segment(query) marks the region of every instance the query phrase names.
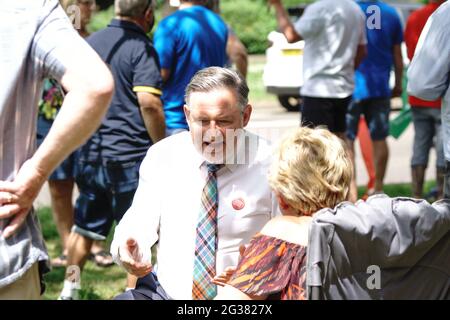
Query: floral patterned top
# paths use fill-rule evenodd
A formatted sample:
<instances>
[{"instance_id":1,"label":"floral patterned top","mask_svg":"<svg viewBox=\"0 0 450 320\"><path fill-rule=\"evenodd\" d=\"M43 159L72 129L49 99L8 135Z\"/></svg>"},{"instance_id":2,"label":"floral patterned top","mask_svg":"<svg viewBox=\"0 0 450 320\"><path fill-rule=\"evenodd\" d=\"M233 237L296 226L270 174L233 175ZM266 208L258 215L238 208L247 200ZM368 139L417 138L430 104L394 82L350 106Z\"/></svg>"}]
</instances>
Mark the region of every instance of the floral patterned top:
<instances>
[{"instance_id":1,"label":"floral patterned top","mask_svg":"<svg viewBox=\"0 0 450 320\"><path fill-rule=\"evenodd\" d=\"M270 300L306 300L306 247L279 239L258 233L251 241L237 267L236 271L227 283L246 294L260 296L266 296Z\"/></svg>"},{"instance_id":2,"label":"floral patterned top","mask_svg":"<svg viewBox=\"0 0 450 320\"><path fill-rule=\"evenodd\" d=\"M64 96L63 91L61 87L55 80L51 79L45 79L44 84L42 98L39 103L39 115L43 117L47 120L54 120L58 112L62 105Z\"/></svg>"}]
</instances>

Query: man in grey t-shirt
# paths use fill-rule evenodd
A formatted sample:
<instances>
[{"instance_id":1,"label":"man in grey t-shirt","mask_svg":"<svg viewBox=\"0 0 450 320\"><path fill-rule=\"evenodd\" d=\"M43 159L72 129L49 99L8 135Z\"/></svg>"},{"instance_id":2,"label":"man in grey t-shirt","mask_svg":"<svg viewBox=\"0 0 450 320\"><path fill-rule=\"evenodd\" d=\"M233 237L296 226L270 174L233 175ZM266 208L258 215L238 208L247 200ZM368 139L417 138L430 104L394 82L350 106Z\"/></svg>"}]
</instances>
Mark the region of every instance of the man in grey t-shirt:
<instances>
[{"instance_id":1,"label":"man in grey t-shirt","mask_svg":"<svg viewBox=\"0 0 450 320\"><path fill-rule=\"evenodd\" d=\"M409 80L407 90L409 94L416 96L422 99L431 101L442 97L442 104L441 113L443 133L444 153L446 161L446 169L444 187L444 198L450 198L450 84L450 19L448 18L450 14L450 2L446 2L439 7L428 20L422 32L413 58L408 70L408 78Z\"/></svg>"},{"instance_id":2,"label":"man in grey t-shirt","mask_svg":"<svg viewBox=\"0 0 450 320\"><path fill-rule=\"evenodd\" d=\"M288 42L293 42L305 40L303 67L304 84L300 92L303 98L302 113L302 125L312 126L325 125L331 131L343 139L346 127L345 122L347 107L351 99L354 86L354 71L366 53L365 16L357 4L350 0L321 0L307 6L303 14L293 26L280 0L267 0L275 8L277 20L282 33L286 36Z\"/></svg>"},{"instance_id":3,"label":"man in grey t-shirt","mask_svg":"<svg viewBox=\"0 0 450 320\"><path fill-rule=\"evenodd\" d=\"M77 34L57 0L24 0L20 1L0 0L0 94L0 299L37 299L41 296L40 276L46 267L48 257L37 217L32 209L33 202L42 186L56 166L72 151L87 139L98 126L106 110L111 98L114 86L111 74L100 58ZM37 106L41 93L41 85L45 77L51 77L59 81L67 92L62 108L47 137L35 153L35 146L37 111Z\"/></svg>"}]
</instances>

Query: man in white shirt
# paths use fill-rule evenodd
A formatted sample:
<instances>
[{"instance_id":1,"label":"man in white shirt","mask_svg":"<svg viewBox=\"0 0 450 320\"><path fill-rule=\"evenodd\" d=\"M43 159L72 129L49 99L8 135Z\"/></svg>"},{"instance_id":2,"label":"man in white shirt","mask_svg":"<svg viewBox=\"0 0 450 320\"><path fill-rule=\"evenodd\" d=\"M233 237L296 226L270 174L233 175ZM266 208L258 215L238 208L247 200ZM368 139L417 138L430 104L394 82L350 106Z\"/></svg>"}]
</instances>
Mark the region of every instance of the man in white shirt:
<instances>
[{"instance_id":1,"label":"man in white shirt","mask_svg":"<svg viewBox=\"0 0 450 320\"><path fill-rule=\"evenodd\" d=\"M248 243L251 237L263 227L278 211L277 202L271 191L266 177L271 160L271 149L266 141L244 130L250 118L252 108L248 102L248 88L246 83L235 71L217 67L210 67L200 71L193 77L186 90L186 104L184 108L190 130L167 138L151 147L141 165L139 185L132 205L116 228L111 250L114 260L129 272L141 278L135 289L116 298L118 299L201 299L193 294L194 269L198 267L197 254L199 230L199 213L205 202L205 189L211 173L208 168L213 164L223 165L216 172L216 185L218 205L215 215L217 229L212 235L215 239L215 266L208 276L208 286L216 274L222 273L226 268L237 265L240 245ZM157 243L157 280L151 265L151 247ZM210 299L211 295L202 298Z\"/></svg>"},{"instance_id":2,"label":"man in white shirt","mask_svg":"<svg viewBox=\"0 0 450 320\"><path fill-rule=\"evenodd\" d=\"M354 86L354 71L366 53L365 17L358 5L351 0L321 0L309 5L305 10L301 18L293 25L280 0L268 0L275 10L279 27L289 43L305 40L303 67L304 84L300 92L303 98L302 109L302 125L313 126L325 125L331 131L343 139L346 127L345 118L348 106L350 102Z\"/></svg>"},{"instance_id":3,"label":"man in white shirt","mask_svg":"<svg viewBox=\"0 0 450 320\"><path fill-rule=\"evenodd\" d=\"M439 7L428 20L422 32L413 58L411 64L408 69L408 93L422 99L432 101L442 97L442 106L441 110L444 147L444 154L446 161L446 169L444 187L444 198L450 198L450 85L450 22L449 18L450 12L450 2L446 2Z\"/></svg>"}]
</instances>

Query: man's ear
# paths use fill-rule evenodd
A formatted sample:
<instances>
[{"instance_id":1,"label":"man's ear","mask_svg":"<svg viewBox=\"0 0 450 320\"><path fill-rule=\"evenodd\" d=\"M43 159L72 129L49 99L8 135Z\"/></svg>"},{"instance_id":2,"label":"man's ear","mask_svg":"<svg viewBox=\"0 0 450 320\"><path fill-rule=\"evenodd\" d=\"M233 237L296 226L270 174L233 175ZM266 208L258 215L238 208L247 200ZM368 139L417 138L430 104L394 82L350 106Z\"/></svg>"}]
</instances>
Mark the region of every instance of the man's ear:
<instances>
[{"instance_id":1,"label":"man's ear","mask_svg":"<svg viewBox=\"0 0 450 320\"><path fill-rule=\"evenodd\" d=\"M246 104L248 105L244 108L243 115L243 127L246 127L247 125L250 120L251 115L252 111L252 106L250 104Z\"/></svg>"},{"instance_id":2,"label":"man's ear","mask_svg":"<svg viewBox=\"0 0 450 320\"><path fill-rule=\"evenodd\" d=\"M191 123L192 125L191 116L191 111L187 105L185 104L183 107L184 112L185 116L186 119L189 127L191 130Z\"/></svg>"},{"instance_id":3,"label":"man's ear","mask_svg":"<svg viewBox=\"0 0 450 320\"><path fill-rule=\"evenodd\" d=\"M152 17L153 13L153 8L152 10L151 6L146 10L145 14L145 18L147 21Z\"/></svg>"}]
</instances>

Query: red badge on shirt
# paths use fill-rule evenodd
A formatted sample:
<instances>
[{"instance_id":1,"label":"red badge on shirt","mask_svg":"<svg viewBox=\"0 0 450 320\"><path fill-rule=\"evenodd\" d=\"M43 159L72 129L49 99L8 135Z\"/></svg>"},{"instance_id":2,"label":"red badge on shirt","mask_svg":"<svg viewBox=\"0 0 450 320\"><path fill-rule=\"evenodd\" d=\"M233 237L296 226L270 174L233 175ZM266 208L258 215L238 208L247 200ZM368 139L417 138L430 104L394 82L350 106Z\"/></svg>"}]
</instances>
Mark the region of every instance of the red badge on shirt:
<instances>
[{"instance_id":1,"label":"red badge on shirt","mask_svg":"<svg viewBox=\"0 0 450 320\"><path fill-rule=\"evenodd\" d=\"M232 207L236 210L241 210L245 207L245 203L243 199L241 198L239 198L232 201Z\"/></svg>"}]
</instances>

